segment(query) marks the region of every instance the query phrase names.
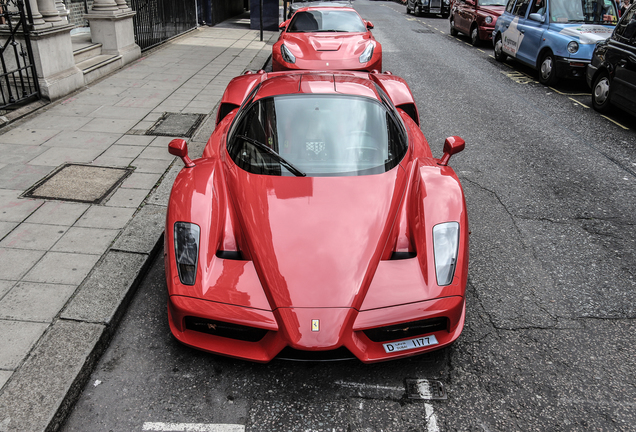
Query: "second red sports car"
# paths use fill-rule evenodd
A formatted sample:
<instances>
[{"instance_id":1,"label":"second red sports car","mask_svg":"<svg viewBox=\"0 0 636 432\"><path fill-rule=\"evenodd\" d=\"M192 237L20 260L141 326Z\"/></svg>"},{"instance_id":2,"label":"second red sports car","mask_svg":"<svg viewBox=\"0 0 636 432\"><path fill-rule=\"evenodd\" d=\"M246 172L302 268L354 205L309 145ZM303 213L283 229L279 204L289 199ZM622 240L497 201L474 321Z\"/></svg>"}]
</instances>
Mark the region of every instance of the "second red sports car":
<instances>
[{"instance_id":1,"label":"second red sports car","mask_svg":"<svg viewBox=\"0 0 636 432\"><path fill-rule=\"evenodd\" d=\"M291 18L280 25L282 32L278 40L273 46L272 65L274 71L291 70L345 70L382 71L382 47L374 38L370 30L374 27L371 22L363 20L353 8L336 6L324 7L308 7L299 9Z\"/></svg>"},{"instance_id":2,"label":"second red sports car","mask_svg":"<svg viewBox=\"0 0 636 432\"><path fill-rule=\"evenodd\" d=\"M190 161L184 139L171 141L170 152L181 157L186 166L177 176L169 200L165 232L165 267L169 298L168 303L170 331L181 343L210 352L264 363L274 358L331 359L356 357L364 362L391 360L445 347L457 339L464 325L468 256L468 222L462 186L447 160L465 147L462 138L447 137L441 158L434 158L419 125L419 117L410 89L402 79L389 73L331 72L283 72L247 74L233 79L224 93L217 115L217 125L200 159Z\"/></svg>"}]
</instances>

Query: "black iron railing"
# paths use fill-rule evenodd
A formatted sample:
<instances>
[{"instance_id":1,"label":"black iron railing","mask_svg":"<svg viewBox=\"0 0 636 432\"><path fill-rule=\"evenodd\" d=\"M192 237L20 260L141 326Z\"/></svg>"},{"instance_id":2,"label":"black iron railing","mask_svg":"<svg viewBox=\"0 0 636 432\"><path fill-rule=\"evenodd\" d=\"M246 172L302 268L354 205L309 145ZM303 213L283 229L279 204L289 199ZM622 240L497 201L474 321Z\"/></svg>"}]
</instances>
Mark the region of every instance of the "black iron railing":
<instances>
[{"instance_id":1,"label":"black iron railing","mask_svg":"<svg viewBox=\"0 0 636 432\"><path fill-rule=\"evenodd\" d=\"M28 99L35 99L40 98L40 92L29 35L32 20L28 2L25 6L24 0L0 0L0 61L2 69L0 76L0 90L1 96L0 109L10 109Z\"/></svg>"},{"instance_id":2,"label":"black iron railing","mask_svg":"<svg viewBox=\"0 0 636 432\"><path fill-rule=\"evenodd\" d=\"M196 0L130 0L130 6L137 13L133 19L135 36L135 40L142 50L146 50L160 44L173 37L183 33L197 26L196 17Z\"/></svg>"}]
</instances>

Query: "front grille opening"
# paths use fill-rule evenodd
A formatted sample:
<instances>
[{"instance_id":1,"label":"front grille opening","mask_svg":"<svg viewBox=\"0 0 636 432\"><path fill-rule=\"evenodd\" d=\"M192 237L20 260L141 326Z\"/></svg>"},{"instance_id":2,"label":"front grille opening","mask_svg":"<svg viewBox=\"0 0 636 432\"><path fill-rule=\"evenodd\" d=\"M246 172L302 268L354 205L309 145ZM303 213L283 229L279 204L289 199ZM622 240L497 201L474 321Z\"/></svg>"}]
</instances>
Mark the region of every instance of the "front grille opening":
<instances>
[{"instance_id":1,"label":"front grille opening","mask_svg":"<svg viewBox=\"0 0 636 432\"><path fill-rule=\"evenodd\" d=\"M258 342L264 337L268 330L240 325L224 322L189 316L185 318L186 329L221 337L250 342Z\"/></svg>"},{"instance_id":2,"label":"front grille opening","mask_svg":"<svg viewBox=\"0 0 636 432\"><path fill-rule=\"evenodd\" d=\"M311 351L297 350L290 347L286 347L275 357L280 360L301 361L314 361L318 362L323 361L337 361L352 360L357 358L345 347L341 347L334 350L320 351Z\"/></svg>"},{"instance_id":3,"label":"front grille opening","mask_svg":"<svg viewBox=\"0 0 636 432\"><path fill-rule=\"evenodd\" d=\"M385 342L423 335L443 330L448 330L448 319L444 317L429 319L404 323L402 324L363 330L363 332L372 342Z\"/></svg>"}]
</instances>

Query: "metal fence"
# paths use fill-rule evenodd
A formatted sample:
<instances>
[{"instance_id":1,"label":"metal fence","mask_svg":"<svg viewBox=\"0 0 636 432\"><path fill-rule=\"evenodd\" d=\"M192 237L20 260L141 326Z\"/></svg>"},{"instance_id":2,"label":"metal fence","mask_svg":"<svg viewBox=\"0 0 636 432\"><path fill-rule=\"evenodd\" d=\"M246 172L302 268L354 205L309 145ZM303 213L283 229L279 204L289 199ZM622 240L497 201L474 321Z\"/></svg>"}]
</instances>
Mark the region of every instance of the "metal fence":
<instances>
[{"instance_id":1,"label":"metal fence","mask_svg":"<svg viewBox=\"0 0 636 432\"><path fill-rule=\"evenodd\" d=\"M183 33L197 26L196 11L196 0L130 0L130 6L136 13L133 19L136 44L137 43L143 51L158 45L173 37Z\"/></svg>"},{"instance_id":2,"label":"metal fence","mask_svg":"<svg viewBox=\"0 0 636 432\"><path fill-rule=\"evenodd\" d=\"M0 0L0 61L2 69L0 76L0 90L1 96L0 109L10 109L27 100L40 98L40 92L29 35L32 20L28 2L25 6L24 0Z\"/></svg>"}]
</instances>

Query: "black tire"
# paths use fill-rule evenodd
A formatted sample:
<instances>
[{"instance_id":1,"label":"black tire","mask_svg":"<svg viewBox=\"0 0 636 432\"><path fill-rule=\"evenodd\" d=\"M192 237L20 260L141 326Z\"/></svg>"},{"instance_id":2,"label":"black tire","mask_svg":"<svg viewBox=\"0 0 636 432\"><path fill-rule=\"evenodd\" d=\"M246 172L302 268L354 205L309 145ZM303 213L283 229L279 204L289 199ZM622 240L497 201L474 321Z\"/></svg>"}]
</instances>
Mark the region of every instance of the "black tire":
<instances>
[{"instance_id":1,"label":"black tire","mask_svg":"<svg viewBox=\"0 0 636 432\"><path fill-rule=\"evenodd\" d=\"M539 81L546 86L550 86L556 84L557 80L557 64L553 53L548 51L543 56L539 65Z\"/></svg>"},{"instance_id":2,"label":"black tire","mask_svg":"<svg viewBox=\"0 0 636 432\"><path fill-rule=\"evenodd\" d=\"M477 25L473 25L471 29L470 34L471 44L475 47L479 46L481 43L481 41L479 37L479 33Z\"/></svg>"},{"instance_id":3,"label":"black tire","mask_svg":"<svg viewBox=\"0 0 636 432\"><path fill-rule=\"evenodd\" d=\"M611 80L607 72L603 71L595 78L592 88L592 105L595 110L602 113L607 113L611 107L611 95L610 90L611 84Z\"/></svg>"},{"instance_id":4,"label":"black tire","mask_svg":"<svg viewBox=\"0 0 636 432\"><path fill-rule=\"evenodd\" d=\"M497 35L495 40L494 49L494 55L495 59L499 62L504 62L507 58L508 56L504 53L502 49L503 47L503 43L500 35Z\"/></svg>"},{"instance_id":5,"label":"black tire","mask_svg":"<svg viewBox=\"0 0 636 432\"><path fill-rule=\"evenodd\" d=\"M406 13L407 15L411 14L411 9L410 9L408 1L407 0L406 7Z\"/></svg>"},{"instance_id":6,"label":"black tire","mask_svg":"<svg viewBox=\"0 0 636 432\"><path fill-rule=\"evenodd\" d=\"M454 25L454 21L451 16L449 21L450 25L450 35L452 36L456 36L458 35L458 31L455 29Z\"/></svg>"}]
</instances>

